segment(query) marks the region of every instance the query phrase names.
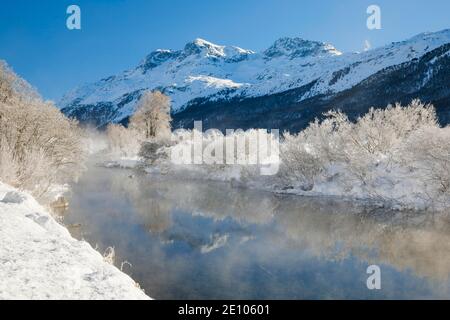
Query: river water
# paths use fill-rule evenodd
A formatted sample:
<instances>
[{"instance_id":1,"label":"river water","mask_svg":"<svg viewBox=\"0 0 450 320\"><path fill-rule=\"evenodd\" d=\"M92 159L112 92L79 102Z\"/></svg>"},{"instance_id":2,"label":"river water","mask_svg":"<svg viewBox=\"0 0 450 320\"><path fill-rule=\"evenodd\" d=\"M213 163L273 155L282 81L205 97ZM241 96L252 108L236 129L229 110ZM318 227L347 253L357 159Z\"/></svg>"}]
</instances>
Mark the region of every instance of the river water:
<instances>
[{"instance_id":1,"label":"river water","mask_svg":"<svg viewBox=\"0 0 450 320\"><path fill-rule=\"evenodd\" d=\"M383 209L367 208L360 204L332 199L322 199L280 195L232 187L226 183L178 180L173 178L138 174L132 170L107 168L91 166L69 195L70 207L64 215L64 221L75 237L84 239L101 252L110 247L115 247L115 264L134 279L152 298L161 299L358 299L450 298L450 215L412 212L389 212ZM367 286L367 268L371 265L379 265L381 289L369 290Z\"/></svg>"}]
</instances>

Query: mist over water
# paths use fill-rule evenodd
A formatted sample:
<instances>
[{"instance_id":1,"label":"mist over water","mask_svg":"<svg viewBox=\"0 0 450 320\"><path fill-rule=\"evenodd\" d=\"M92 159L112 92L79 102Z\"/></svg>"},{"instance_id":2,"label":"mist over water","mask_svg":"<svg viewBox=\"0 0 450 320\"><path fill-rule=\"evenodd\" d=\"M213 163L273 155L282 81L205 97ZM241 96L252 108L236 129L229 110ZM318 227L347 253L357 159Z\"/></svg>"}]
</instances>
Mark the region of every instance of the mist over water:
<instances>
[{"instance_id":1,"label":"mist over water","mask_svg":"<svg viewBox=\"0 0 450 320\"><path fill-rule=\"evenodd\" d=\"M130 170L90 166L78 184L74 185L70 196L70 207L64 218L64 224L81 226L70 229L74 236L84 239L102 252L112 245L115 249L117 267L125 260L133 266L124 263L123 268L151 297L158 299L239 299L297 299L448 298L450 291L450 216L446 214L395 212L365 207L361 204L326 198L320 199L281 195L232 187L226 183L198 181L183 181L168 177L139 174ZM381 267L381 290L367 290L367 267L373 263Z\"/></svg>"}]
</instances>

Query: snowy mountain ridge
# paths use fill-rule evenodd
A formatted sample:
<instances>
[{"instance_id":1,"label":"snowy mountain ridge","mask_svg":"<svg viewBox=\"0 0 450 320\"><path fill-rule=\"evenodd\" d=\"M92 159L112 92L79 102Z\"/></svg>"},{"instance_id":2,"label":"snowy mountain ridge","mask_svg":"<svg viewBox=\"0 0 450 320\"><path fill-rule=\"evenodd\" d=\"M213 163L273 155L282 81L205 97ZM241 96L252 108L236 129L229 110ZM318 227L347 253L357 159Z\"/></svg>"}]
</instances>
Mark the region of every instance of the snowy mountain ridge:
<instances>
[{"instance_id":1,"label":"snowy mountain ridge","mask_svg":"<svg viewBox=\"0 0 450 320\"><path fill-rule=\"evenodd\" d=\"M266 50L260 53L234 46L217 45L202 39L197 39L186 44L183 50L159 49L146 56L136 68L91 84L84 85L66 94L58 104L64 113L76 117L82 121L94 121L98 126L111 122L119 122L133 113L136 102L143 90L160 90L171 97L172 103L172 113L177 113L196 103L196 99L218 101L236 98L261 97L308 85L312 86L298 101L320 95L336 93L351 88L376 73L386 68L418 59L427 53L450 42L450 29L434 33L422 33L408 40L391 44L375 49L359 53L342 53L330 44L296 38L281 38Z\"/></svg>"}]
</instances>

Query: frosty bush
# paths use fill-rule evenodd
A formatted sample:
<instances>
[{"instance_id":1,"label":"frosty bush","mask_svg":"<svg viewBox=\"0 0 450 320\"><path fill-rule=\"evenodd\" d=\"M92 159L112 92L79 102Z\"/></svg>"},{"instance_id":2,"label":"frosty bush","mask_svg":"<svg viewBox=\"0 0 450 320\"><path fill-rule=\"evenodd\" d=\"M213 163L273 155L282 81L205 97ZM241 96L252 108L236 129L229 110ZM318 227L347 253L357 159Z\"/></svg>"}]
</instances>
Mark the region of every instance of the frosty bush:
<instances>
[{"instance_id":1,"label":"frosty bush","mask_svg":"<svg viewBox=\"0 0 450 320\"><path fill-rule=\"evenodd\" d=\"M279 175L289 183L287 184L295 184L305 191L309 191L313 188L316 177L323 171L324 164L318 153L313 148L310 144L312 137L308 136L308 131L306 130L296 135L285 133L283 142L281 146L281 159L282 163Z\"/></svg>"},{"instance_id":2,"label":"frosty bush","mask_svg":"<svg viewBox=\"0 0 450 320\"><path fill-rule=\"evenodd\" d=\"M262 175L274 175L278 169L279 159L279 154L278 150L279 142L277 133L268 133L267 130L257 129L253 129L245 131L241 130L227 130L225 136L221 131L212 129L202 132L201 127L191 130L176 130L172 137L172 145L168 151L170 155L174 170L185 167L188 171L191 168L197 171L200 178L203 172L211 179L226 180L239 179L249 181L253 180Z\"/></svg>"},{"instance_id":3,"label":"frosty bush","mask_svg":"<svg viewBox=\"0 0 450 320\"><path fill-rule=\"evenodd\" d=\"M398 104L382 109L370 109L368 113L354 122L349 121L346 115L338 111L332 111L325 114L326 118L322 122L316 121L298 135L285 134L281 150L282 165L279 177L287 184L299 187L305 191L313 189L316 183L320 183L323 187L332 183L340 185L338 194L349 194L382 200L393 201L414 196L422 198L428 205L435 201L449 196L450 182L450 159L449 128L439 128L433 106L414 100L407 106L403 107Z\"/></svg>"},{"instance_id":4,"label":"frosty bush","mask_svg":"<svg viewBox=\"0 0 450 320\"><path fill-rule=\"evenodd\" d=\"M0 180L14 186L32 191L36 195L42 195L51 184L65 182L76 179L82 168L84 153L81 142L81 135L76 121L68 119L50 102L43 101L26 82L22 80L9 69L3 62L0 67Z\"/></svg>"},{"instance_id":5,"label":"frosty bush","mask_svg":"<svg viewBox=\"0 0 450 320\"><path fill-rule=\"evenodd\" d=\"M119 124L109 124L107 128L107 132L108 148L111 156L116 157L137 157L142 141L144 140L141 134L136 130L132 128L126 128Z\"/></svg>"},{"instance_id":6,"label":"frosty bush","mask_svg":"<svg viewBox=\"0 0 450 320\"><path fill-rule=\"evenodd\" d=\"M412 133L401 150L403 164L409 168L411 175L416 176L421 183L424 191L434 201L444 201L450 197L450 127L440 128L433 126L429 126Z\"/></svg>"},{"instance_id":7,"label":"frosty bush","mask_svg":"<svg viewBox=\"0 0 450 320\"><path fill-rule=\"evenodd\" d=\"M163 161L167 161L169 157L168 150L167 151L168 144L163 143L159 141L144 141L141 145L138 155L142 159L148 164L155 164L158 160Z\"/></svg>"},{"instance_id":8,"label":"frosty bush","mask_svg":"<svg viewBox=\"0 0 450 320\"><path fill-rule=\"evenodd\" d=\"M331 162L337 162L345 168L348 179L355 180L360 183L370 192L375 181L379 176L378 170L390 171L395 163L401 162L402 152L399 151L410 135L424 127L437 127L436 113L432 106L423 104L415 99L410 105L403 107L401 105L389 106L385 109L377 109L371 108L367 114L360 118L355 123L351 123L340 113L330 113L331 121L338 124L332 132L329 140L333 145L331 149L328 145L327 150L331 150Z\"/></svg>"}]
</instances>

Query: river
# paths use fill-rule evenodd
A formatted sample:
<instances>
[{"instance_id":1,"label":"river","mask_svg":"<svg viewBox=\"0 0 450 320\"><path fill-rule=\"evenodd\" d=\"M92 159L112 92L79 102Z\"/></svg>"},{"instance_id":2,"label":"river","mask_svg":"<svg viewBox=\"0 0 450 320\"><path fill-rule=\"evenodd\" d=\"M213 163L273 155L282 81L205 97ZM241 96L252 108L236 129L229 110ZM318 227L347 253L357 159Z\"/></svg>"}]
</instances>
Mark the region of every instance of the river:
<instances>
[{"instance_id":1,"label":"river","mask_svg":"<svg viewBox=\"0 0 450 320\"><path fill-rule=\"evenodd\" d=\"M446 214L407 212L390 212L381 208L368 208L359 203L326 198L320 199L270 193L233 187L226 183L198 181L185 181L173 178L140 174L131 170L91 166L68 195L70 206L64 216L63 221L75 237L84 239L103 253L108 247L115 247L115 264L134 279L152 297L158 299L387 299L450 298L450 217ZM381 289L368 290L366 282L369 275L366 271L369 265L379 265Z\"/></svg>"}]
</instances>

